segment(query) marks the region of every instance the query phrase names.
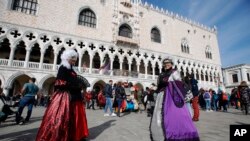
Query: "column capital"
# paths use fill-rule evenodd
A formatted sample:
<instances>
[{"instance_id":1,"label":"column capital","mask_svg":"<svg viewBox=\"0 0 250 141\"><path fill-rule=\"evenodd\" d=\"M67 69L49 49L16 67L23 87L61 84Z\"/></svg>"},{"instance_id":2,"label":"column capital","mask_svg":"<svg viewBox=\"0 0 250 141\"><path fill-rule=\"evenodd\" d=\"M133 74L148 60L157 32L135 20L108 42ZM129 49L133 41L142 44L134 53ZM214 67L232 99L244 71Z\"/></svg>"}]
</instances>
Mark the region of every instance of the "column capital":
<instances>
[{"instance_id":1,"label":"column capital","mask_svg":"<svg viewBox=\"0 0 250 141\"><path fill-rule=\"evenodd\" d=\"M46 50L42 49L40 51L41 54L45 54Z\"/></svg>"},{"instance_id":2,"label":"column capital","mask_svg":"<svg viewBox=\"0 0 250 141\"><path fill-rule=\"evenodd\" d=\"M83 56L84 54L84 52L80 51L76 53L80 54L79 55L79 56Z\"/></svg>"},{"instance_id":3,"label":"column capital","mask_svg":"<svg viewBox=\"0 0 250 141\"><path fill-rule=\"evenodd\" d=\"M56 49L54 52L54 55L58 55L59 53L58 49L57 51Z\"/></svg>"},{"instance_id":4,"label":"column capital","mask_svg":"<svg viewBox=\"0 0 250 141\"><path fill-rule=\"evenodd\" d=\"M152 68L155 68L157 66L154 64L152 64Z\"/></svg>"},{"instance_id":5,"label":"column capital","mask_svg":"<svg viewBox=\"0 0 250 141\"><path fill-rule=\"evenodd\" d=\"M132 63L132 61L128 61L128 64L131 65Z\"/></svg>"},{"instance_id":6,"label":"column capital","mask_svg":"<svg viewBox=\"0 0 250 141\"><path fill-rule=\"evenodd\" d=\"M110 61L113 62L114 60L115 59L110 57Z\"/></svg>"},{"instance_id":7,"label":"column capital","mask_svg":"<svg viewBox=\"0 0 250 141\"><path fill-rule=\"evenodd\" d=\"M27 47L25 48L27 52L31 52L31 48L29 47Z\"/></svg>"}]
</instances>

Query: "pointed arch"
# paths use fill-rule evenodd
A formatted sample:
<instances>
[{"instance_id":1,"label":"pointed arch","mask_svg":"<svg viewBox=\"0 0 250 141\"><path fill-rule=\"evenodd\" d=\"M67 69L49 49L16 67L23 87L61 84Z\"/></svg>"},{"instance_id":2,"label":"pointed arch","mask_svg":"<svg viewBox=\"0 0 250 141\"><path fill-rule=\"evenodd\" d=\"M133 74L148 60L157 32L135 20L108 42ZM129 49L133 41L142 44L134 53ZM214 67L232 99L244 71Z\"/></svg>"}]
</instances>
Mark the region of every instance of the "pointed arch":
<instances>
[{"instance_id":1,"label":"pointed arch","mask_svg":"<svg viewBox=\"0 0 250 141\"><path fill-rule=\"evenodd\" d=\"M96 24L97 20L96 15L90 8L86 8L82 10L81 11L79 14L78 24L81 25L89 27L96 28Z\"/></svg>"},{"instance_id":2,"label":"pointed arch","mask_svg":"<svg viewBox=\"0 0 250 141\"><path fill-rule=\"evenodd\" d=\"M11 47L10 49L10 44L8 38L4 38L2 41L1 43L0 41L0 58L7 59L9 59L10 55Z\"/></svg>"},{"instance_id":3,"label":"pointed arch","mask_svg":"<svg viewBox=\"0 0 250 141\"><path fill-rule=\"evenodd\" d=\"M161 43L161 35L160 31L157 27L153 27L151 30L151 41L159 43Z\"/></svg>"},{"instance_id":4,"label":"pointed arch","mask_svg":"<svg viewBox=\"0 0 250 141\"><path fill-rule=\"evenodd\" d=\"M132 28L127 24L123 24L119 27L119 31L118 35L121 36L129 38L132 38Z\"/></svg>"},{"instance_id":5,"label":"pointed arch","mask_svg":"<svg viewBox=\"0 0 250 141\"><path fill-rule=\"evenodd\" d=\"M39 44L37 43L35 43L33 47L31 49L29 61L32 62L39 62L40 60L41 53L40 49L41 51Z\"/></svg>"}]
</instances>

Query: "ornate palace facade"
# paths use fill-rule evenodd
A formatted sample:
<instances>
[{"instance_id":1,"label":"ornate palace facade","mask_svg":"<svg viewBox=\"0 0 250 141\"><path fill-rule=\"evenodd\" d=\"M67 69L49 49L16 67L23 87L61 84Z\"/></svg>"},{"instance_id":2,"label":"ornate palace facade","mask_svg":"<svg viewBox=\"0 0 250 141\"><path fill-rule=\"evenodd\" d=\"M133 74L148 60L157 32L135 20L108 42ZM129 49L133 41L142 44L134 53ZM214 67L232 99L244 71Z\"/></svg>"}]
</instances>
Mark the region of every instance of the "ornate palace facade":
<instances>
[{"instance_id":1,"label":"ornate palace facade","mask_svg":"<svg viewBox=\"0 0 250 141\"><path fill-rule=\"evenodd\" d=\"M0 0L0 80L5 94L12 94L17 92L28 79L30 77L36 77L38 85L46 95L52 87L60 61L60 56L63 50L68 49L75 49L79 55L78 64L75 68L79 75L84 76L89 82L92 88L100 89L109 79L133 82L142 88L156 82L158 74L162 71L162 60L167 57L172 58L175 66L180 72L184 76L188 74L194 74L195 78L198 79L200 87L211 88L215 88L221 79L221 63L217 37L217 31L215 27L210 28L174 13L137 0L66 0L62 1L58 0ZM98 69L104 64L104 57L110 58L110 69L106 71Z\"/></svg>"}]
</instances>

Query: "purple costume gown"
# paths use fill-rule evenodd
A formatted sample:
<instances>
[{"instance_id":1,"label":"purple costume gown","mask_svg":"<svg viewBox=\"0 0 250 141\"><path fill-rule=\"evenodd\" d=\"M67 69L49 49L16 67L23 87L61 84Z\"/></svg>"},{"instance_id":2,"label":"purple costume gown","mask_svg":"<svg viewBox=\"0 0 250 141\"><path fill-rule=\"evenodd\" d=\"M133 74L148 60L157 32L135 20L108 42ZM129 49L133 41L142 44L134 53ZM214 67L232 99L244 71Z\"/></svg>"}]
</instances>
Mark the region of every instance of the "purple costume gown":
<instances>
[{"instance_id":1,"label":"purple costume gown","mask_svg":"<svg viewBox=\"0 0 250 141\"><path fill-rule=\"evenodd\" d=\"M169 70L159 75L158 84L158 90L160 91L158 94L154 111L151 121L150 125L151 139L154 141L199 141L199 138L197 130L193 122L190 114L187 107L186 108L184 97L185 97L184 86L182 82L178 72L175 70Z\"/></svg>"}]
</instances>

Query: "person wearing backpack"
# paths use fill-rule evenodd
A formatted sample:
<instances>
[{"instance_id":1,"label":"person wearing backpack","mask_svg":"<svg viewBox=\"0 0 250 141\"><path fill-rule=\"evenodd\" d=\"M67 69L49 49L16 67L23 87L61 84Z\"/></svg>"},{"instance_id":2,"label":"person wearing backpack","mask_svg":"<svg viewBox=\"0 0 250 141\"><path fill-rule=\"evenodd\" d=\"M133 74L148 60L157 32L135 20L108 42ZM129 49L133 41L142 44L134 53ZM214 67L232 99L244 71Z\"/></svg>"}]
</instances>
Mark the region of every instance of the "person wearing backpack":
<instances>
[{"instance_id":1,"label":"person wearing backpack","mask_svg":"<svg viewBox=\"0 0 250 141\"><path fill-rule=\"evenodd\" d=\"M221 110L221 107L223 107L223 112L227 112L228 97L228 96L223 88L222 90L221 88L220 96L219 94L220 99L219 97L220 101L220 105L219 103L220 106L219 106Z\"/></svg>"},{"instance_id":2,"label":"person wearing backpack","mask_svg":"<svg viewBox=\"0 0 250 141\"><path fill-rule=\"evenodd\" d=\"M242 104L242 108L244 108L241 110L245 109L245 113L247 116L248 112L250 103L250 90L248 86L246 81L242 81L240 85L239 86L241 100Z\"/></svg>"},{"instance_id":3,"label":"person wearing backpack","mask_svg":"<svg viewBox=\"0 0 250 141\"><path fill-rule=\"evenodd\" d=\"M207 113L209 111L211 111L211 96L208 90L205 90L205 92L203 96L204 99L206 104L206 109Z\"/></svg>"}]
</instances>

